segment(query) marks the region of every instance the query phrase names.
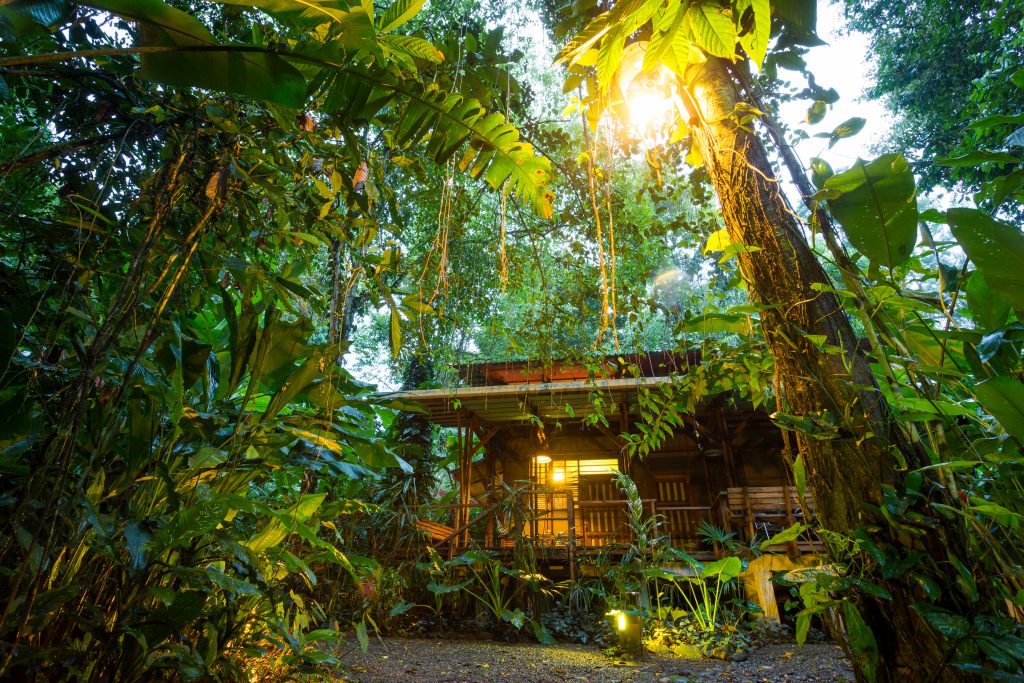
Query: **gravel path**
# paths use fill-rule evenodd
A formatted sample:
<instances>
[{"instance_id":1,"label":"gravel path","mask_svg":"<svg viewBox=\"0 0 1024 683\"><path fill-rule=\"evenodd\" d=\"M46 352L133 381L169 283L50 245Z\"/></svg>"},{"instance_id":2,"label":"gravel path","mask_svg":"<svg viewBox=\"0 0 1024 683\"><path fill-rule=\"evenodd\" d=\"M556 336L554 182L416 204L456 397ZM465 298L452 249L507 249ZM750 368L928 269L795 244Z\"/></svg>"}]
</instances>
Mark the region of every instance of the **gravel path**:
<instances>
[{"instance_id":1,"label":"gravel path","mask_svg":"<svg viewBox=\"0 0 1024 683\"><path fill-rule=\"evenodd\" d=\"M774 644L755 650L745 662L725 662L717 660L689 660L649 654L631 664L606 658L596 646L566 645L510 644L491 641L388 638L382 641L371 639L369 651L365 654L358 650L346 653L339 681L365 683L385 682L448 683L532 682L541 683L699 683L714 681L741 683L781 682L808 683L854 680L852 672L842 652L833 644L814 643L803 646Z\"/></svg>"}]
</instances>

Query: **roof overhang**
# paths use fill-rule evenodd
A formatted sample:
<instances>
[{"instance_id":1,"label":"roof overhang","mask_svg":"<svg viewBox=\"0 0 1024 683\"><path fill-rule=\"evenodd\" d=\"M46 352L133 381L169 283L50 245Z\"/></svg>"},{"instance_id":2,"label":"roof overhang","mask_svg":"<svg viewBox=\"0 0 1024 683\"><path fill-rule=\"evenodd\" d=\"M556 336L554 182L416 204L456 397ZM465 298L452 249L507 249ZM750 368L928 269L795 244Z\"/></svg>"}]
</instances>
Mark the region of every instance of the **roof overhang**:
<instances>
[{"instance_id":1,"label":"roof overhang","mask_svg":"<svg viewBox=\"0 0 1024 683\"><path fill-rule=\"evenodd\" d=\"M535 417L545 420L568 420L581 419L594 412L595 399L599 397L604 402L602 410L609 421L617 421L623 407L628 407L636 402L640 387L654 387L672 382L673 377L659 377L598 379L589 381L568 381L438 389L393 392L379 395L382 400L413 401L425 408L431 421L442 426L455 426L470 419L493 426L526 423Z\"/></svg>"}]
</instances>

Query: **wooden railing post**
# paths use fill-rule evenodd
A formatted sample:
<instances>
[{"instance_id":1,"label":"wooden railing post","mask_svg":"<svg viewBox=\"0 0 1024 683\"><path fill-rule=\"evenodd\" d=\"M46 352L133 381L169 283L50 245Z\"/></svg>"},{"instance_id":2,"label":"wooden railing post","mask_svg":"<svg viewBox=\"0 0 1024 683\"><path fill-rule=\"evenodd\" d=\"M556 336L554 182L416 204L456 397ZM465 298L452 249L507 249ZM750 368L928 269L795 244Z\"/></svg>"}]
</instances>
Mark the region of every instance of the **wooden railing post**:
<instances>
[{"instance_id":1,"label":"wooden railing post","mask_svg":"<svg viewBox=\"0 0 1024 683\"><path fill-rule=\"evenodd\" d=\"M755 527L753 514L751 506L748 487L742 487L745 510L745 518L748 535L748 541L754 540L755 535Z\"/></svg>"},{"instance_id":2,"label":"wooden railing post","mask_svg":"<svg viewBox=\"0 0 1024 683\"><path fill-rule=\"evenodd\" d=\"M586 504L581 500L580 507L580 511L583 517L582 524L580 528L581 534L581 543L584 548L589 546L587 538L587 517L584 511Z\"/></svg>"}]
</instances>

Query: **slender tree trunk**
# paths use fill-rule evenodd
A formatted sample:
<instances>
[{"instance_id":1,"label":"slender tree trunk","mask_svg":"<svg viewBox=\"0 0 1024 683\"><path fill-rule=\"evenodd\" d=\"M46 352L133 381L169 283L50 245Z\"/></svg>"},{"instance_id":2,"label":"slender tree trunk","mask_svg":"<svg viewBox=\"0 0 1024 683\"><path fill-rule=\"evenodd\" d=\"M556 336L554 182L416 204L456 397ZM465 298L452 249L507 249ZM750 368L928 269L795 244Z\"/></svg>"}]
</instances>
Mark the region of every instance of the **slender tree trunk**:
<instances>
[{"instance_id":1,"label":"slender tree trunk","mask_svg":"<svg viewBox=\"0 0 1024 683\"><path fill-rule=\"evenodd\" d=\"M962 557L966 541L961 527L939 529L922 536L901 531L868 506L882 506L884 484L899 489L902 481L900 470L929 464L925 452L910 442L895 423L839 301L831 293L815 291L812 284L832 285L810 248L770 166L764 146L755 134L738 126L734 116L746 114L736 108L742 101L723 61L710 59L702 68L692 88L690 103L694 140L716 189L730 240L754 248L739 255L739 265L753 300L766 306L760 316L766 341L775 358L788 413L836 426L833 438L819 439L798 432L797 439L815 495L819 520L826 529L847 534L858 528L874 528L872 535L879 546L920 552L940 566L947 564L947 551ZM949 646L910 605L925 598L908 575L887 581L878 575L868 576L891 592L892 600L879 599L862 592L854 595L855 604L876 637L879 653L878 681L958 681L971 679L945 666ZM949 497L936 485L925 493L946 501ZM808 335L819 335L826 343L817 345ZM858 679L864 680L863 668L858 665Z\"/></svg>"},{"instance_id":2,"label":"slender tree trunk","mask_svg":"<svg viewBox=\"0 0 1024 683\"><path fill-rule=\"evenodd\" d=\"M391 438L394 442L399 455L413 467L416 485L415 499L406 499L406 504L413 505L430 500L431 488L434 483L434 468L436 462L432 455L433 425L424 415L410 412L400 412L392 425ZM433 379L433 362L427 349L421 347L411 358L403 374L401 390L406 391L420 389Z\"/></svg>"}]
</instances>

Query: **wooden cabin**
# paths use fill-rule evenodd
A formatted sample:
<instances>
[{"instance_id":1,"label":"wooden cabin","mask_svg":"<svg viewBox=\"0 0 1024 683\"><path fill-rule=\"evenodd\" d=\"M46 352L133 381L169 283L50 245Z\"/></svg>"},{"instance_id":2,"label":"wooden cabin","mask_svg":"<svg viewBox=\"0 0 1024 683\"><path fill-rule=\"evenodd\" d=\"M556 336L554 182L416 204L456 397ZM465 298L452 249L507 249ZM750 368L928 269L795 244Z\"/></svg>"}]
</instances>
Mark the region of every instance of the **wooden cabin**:
<instances>
[{"instance_id":1,"label":"wooden cabin","mask_svg":"<svg viewBox=\"0 0 1024 683\"><path fill-rule=\"evenodd\" d=\"M581 557L595 553L619 553L632 541L626 523L626 501L610 474L616 470L627 472L637 485L647 515L661 515L661 530L675 547L707 560L717 551L696 533L702 520L735 533L739 540L764 539L809 516L814 508L809 494L802 499L789 481L782 453L785 442L765 411L732 406L727 396L720 396L683 418L685 426L644 459L628 459L624 436L637 428L639 391L677 380L700 361L696 354L654 353L610 358L589 368L567 363L546 367L528 362L463 365L458 388L399 392L390 396L420 403L434 423L457 430L460 464L454 474L459 494L457 504L436 507L421 524L436 546L454 554L469 546L498 550L510 548L517 532L529 538L541 564L550 572L574 575ZM515 521L519 529L509 529L507 496L518 495L530 514ZM794 542L772 549L793 558L816 550L811 544ZM586 419L594 410L598 399L607 424L586 425Z\"/></svg>"}]
</instances>

